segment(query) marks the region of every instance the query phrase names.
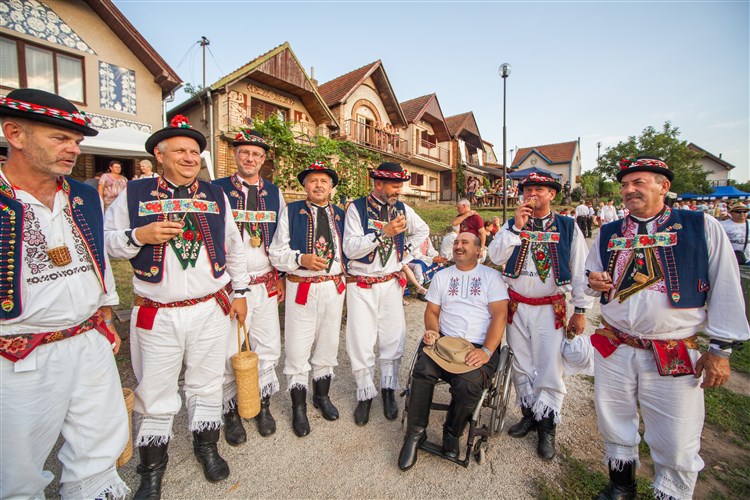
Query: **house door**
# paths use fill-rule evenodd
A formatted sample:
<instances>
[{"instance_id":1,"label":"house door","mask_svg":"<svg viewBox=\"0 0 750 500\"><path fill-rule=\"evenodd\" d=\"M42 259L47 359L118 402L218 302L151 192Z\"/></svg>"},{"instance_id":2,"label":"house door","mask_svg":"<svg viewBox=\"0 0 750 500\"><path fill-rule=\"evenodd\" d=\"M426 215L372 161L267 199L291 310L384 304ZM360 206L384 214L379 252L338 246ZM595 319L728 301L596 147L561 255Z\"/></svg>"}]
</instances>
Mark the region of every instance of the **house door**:
<instances>
[{"instance_id":1,"label":"house door","mask_svg":"<svg viewBox=\"0 0 750 500\"><path fill-rule=\"evenodd\" d=\"M440 184L441 188L440 195L440 201L453 201L454 197L453 188L452 171L445 171L440 173Z\"/></svg>"}]
</instances>

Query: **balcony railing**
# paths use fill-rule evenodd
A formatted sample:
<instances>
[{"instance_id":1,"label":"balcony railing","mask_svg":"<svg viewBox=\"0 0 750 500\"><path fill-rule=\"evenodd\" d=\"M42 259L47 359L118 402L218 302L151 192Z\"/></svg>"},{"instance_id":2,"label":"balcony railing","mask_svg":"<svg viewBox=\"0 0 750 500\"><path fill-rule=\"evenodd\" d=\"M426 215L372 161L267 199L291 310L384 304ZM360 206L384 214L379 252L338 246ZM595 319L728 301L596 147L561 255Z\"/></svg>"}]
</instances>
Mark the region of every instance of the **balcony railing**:
<instances>
[{"instance_id":1,"label":"balcony railing","mask_svg":"<svg viewBox=\"0 0 750 500\"><path fill-rule=\"evenodd\" d=\"M420 156L449 165L449 150L424 140L419 140L416 149L415 153Z\"/></svg>"},{"instance_id":2,"label":"balcony railing","mask_svg":"<svg viewBox=\"0 0 750 500\"><path fill-rule=\"evenodd\" d=\"M377 129L373 126L350 119L345 121L345 130L349 140L357 143L386 153L406 155L407 151L407 141L403 139L397 134L387 132L382 129Z\"/></svg>"}]
</instances>

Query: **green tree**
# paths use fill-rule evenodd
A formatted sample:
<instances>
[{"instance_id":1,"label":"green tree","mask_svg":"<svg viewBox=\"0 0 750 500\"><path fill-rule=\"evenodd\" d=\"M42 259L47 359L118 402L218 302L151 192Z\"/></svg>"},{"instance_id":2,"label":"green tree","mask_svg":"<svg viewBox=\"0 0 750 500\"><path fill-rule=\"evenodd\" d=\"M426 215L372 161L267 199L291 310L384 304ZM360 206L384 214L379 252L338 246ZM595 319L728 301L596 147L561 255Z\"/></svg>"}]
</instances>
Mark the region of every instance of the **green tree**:
<instances>
[{"instance_id":1,"label":"green tree","mask_svg":"<svg viewBox=\"0 0 750 500\"><path fill-rule=\"evenodd\" d=\"M339 177L339 183L336 189L337 195L354 198L368 194L368 168L376 165L382 161L382 156L349 141L341 141L318 135L311 137L304 134L297 134L293 127L293 123L284 121L274 114L264 120L254 119L253 128L262 134L271 147L275 165L274 182L283 189L301 189L295 176L302 170L317 160L324 160L335 169Z\"/></svg>"},{"instance_id":2,"label":"green tree","mask_svg":"<svg viewBox=\"0 0 750 500\"><path fill-rule=\"evenodd\" d=\"M672 183L671 190L678 193L691 192L702 194L710 193L711 189L704 172L699 162L701 155L688 148L687 141L679 140L680 130L667 120L660 131L651 126L644 129L639 137L630 136L626 141L622 141L615 146L607 149L603 155L595 171L610 179L614 179L616 174L620 169L619 163L622 158L643 155L655 156L663 160L674 173L675 177Z\"/></svg>"},{"instance_id":3,"label":"green tree","mask_svg":"<svg viewBox=\"0 0 750 500\"><path fill-rule=\"evenodd\" d=\"M458 197L461 198L466 196L466 187L465 164L463 161L459 159L456 170L456 189Z\"/></svg>"},{"instance_id":4,"label":"green tree","mask_svg":"<svg viewBox=\"0 0 750 500\"><path fill-rule=\"evenodd\" d=\"M202 92L203 88L204 88L203 85L197 84L199 85L194 85L191 83L186 83L183 89L184 91L192 97Z\"/></svg>"}]
</instances>

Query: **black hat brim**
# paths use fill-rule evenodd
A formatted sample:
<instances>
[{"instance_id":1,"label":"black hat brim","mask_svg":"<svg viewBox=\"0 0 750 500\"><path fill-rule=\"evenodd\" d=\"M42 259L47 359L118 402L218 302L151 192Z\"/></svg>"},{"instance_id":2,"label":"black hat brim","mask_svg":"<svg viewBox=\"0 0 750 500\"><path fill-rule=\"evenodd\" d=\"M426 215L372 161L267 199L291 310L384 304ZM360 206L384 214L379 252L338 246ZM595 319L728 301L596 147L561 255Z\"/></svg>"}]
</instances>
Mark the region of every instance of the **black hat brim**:
<instances>
[{"instance_id":1,"label":"black hat brim","mask_svg":"<svg viewBox=\"0 0 750 500\"><path fill-rule=\"evenodd\" d=\"M151 135L146 141L145 145L145 149L147 153L154 155L154 150L159 143L164 140L173 137L188 137L194 139L199 144L200 152L204 151L207 144L207 140L205 136L197 130L190 128L169 127L160 130Z\"/></svg>"},{"instance_id":2,"label":"black hat brim","mask_svg":"<svg viewBox=\"0 0 750 500\"><path fill-rule=\"evenodd\" d=\"M373 179L378 180L394 182L405 182L410 180L412 176L408 175L403 178L383 177L379 176L377 170L369 171L369 176Z\"/></svg>"},{"instance_id":3,"label":"black hat brim","mask_svg":"<svg viewBox=\"0 0 750 500\"><path fill-rule=\"evenodd\" d=\"M264 149L265 151L269 151L271 147L267 144L260 143L256 142L242 141L232 141L232 146L236 148L237 147L243 145L247 145L260 147Z\"/></svg>"},{"instance_id":4,"label":"black hat brim","mask_svg":"<svg viewBox=\"0 0 750 500\"><path fill-rule=\"evenodd\" d=\"M624 169L617 172L616 177L617 181L621 182L623 177L631 173L640 172L645 171L664 175L670 182L674 179L674 174L671 170L658 167L643 165L645 166L640 166Z\"/></svg>"},{"instance_id":5,"label":"black hat brim","mask_svg":"<svg viewBox=\"0 0 750 500\"><path fill-rule=\"evenodd\" d=\"M562 184L556 181L531 181L533 182L523 183L519 184L519 188L522 189L526 187L533 186L544 186L549 187L556 190L557 193L561 192L562 188Z\"/></svg>"},{"instance_id":6,"label":"black hat brim","mask_svg":"<svg viewBox=\"0 0 750 500\"><path fill-rule=\"evenodd\" d=\"M93 128L67 120L37 113L27 112L21 110L15 109L0 105L0 117L10 117L24 119L33 122L38 122L54 126L63 129L75 131L81 133L85 136L91 137L98 135L99 131Z\"/></svg>"},{"instance_id":7,"label":"black hat brim","mask_svg":"<svg viewBox=\"0 0 750 500\"><path fill-rule=\"evenodd\" d=\"M332 180L332 187L336 187L339 183L339 179L337 174L334 170L330 169L317 169L313 170L307 169L301 172L296 176L300 184L304 186L304 181L307 175L311 173L324 173L330 176Z\"/></svg>"}]
</instances>

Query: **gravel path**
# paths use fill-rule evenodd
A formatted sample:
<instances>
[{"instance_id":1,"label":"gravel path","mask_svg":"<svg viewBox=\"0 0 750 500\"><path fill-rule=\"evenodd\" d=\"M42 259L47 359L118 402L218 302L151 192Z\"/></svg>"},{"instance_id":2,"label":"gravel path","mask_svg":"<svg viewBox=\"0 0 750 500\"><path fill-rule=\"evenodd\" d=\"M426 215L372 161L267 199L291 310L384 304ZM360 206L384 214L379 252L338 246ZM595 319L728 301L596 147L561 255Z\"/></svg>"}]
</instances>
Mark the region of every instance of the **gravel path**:
<instances>
[{"instance_id":1,"label":"gravel path","mask_svg":"<svg viewBox=\"0 0 750 500\"><path fill-rule=\"evenodd\" d=\"M560 474L559 458L547 464L536 457L536 434L523 439L512 439L505 433L492 437L484 466L472 461L468 470L422 451L416 466L404 474L397 468L397 457L404 437L400 420L388 421L383 417L381 399L374 400L369 425L357 428L353 420L355 385L346 353L342 328L339 363L331 391L332 399L340 410L341 418L334 422L325 421L308 401L308 410L312 431L306 438L296 438L291 428L291 405L287 393L281 392L272 399L272 411L277 421L278 431L266 439L258 435L253 421L245 422L249 441L240 447L230 447L222 438L219 445L220 452L230 465L231 475L227 480L216 484L208 483L203 477L201 468L193 456L185 409L180 412L174 423L175 438L169 447L170 461L163 483L163 498L384 498L388 497L413 498L533 498L536 491L533 479L542 477L553 480ZM564 421L558 428L558 447L585 449L592 458L601 457L595 423L592 382L578 376L565 378L569 393L564 406ZM401 384L406 382L409 365L423 330L424 303L413 298L405 308L409 330L400 376ZM133 492L140 481L135 471L138 460L136 451L134 458L119 471ZM444 413L433 412L428 433L432 440L440 442ZM55 449L46 466L59 478L60 473ZM511 403L505 428L520 417L518 409ZM56 481L47 490L48 496L55 496L59 486ZM593 320L598 314L597 307L588 317Z\"/></svg>"}]
</instances>

